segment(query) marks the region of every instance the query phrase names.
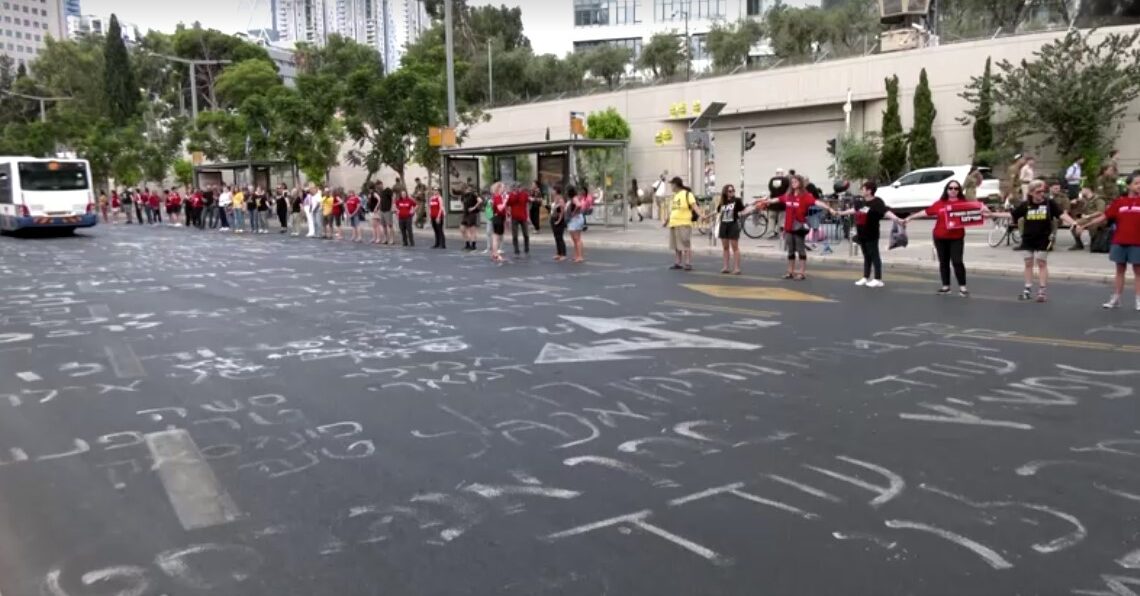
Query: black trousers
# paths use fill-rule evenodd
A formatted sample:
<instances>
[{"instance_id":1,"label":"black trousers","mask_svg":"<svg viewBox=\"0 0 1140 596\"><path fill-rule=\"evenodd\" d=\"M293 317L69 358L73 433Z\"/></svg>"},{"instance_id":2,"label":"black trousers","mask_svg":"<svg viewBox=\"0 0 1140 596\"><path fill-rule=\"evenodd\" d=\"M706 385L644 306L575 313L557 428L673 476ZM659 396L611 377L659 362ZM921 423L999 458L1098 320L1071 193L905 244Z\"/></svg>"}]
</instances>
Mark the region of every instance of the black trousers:
<instances>
[{"instance_id":1,"label":"black trousers","mask_svg":"<svg viewBox=\"0 0 1140 596\"><path fill-rule=\"evenodd\" d=\"M552 226L556 247L556 255L564 257L567 256L567 249L564 237L566 229L566 223L555 225Z\"/></svg>"},{"instance_id":2,"label":"black trousers","mask_svg":"<svg viewBox=\"0 0 1140 596\"><path fill-rule=\"evenodd\" d=\"M445 238L443 222L439 220L432 219L431 224L434 235L435 241L434 247L442 248L446 248L446 240Z\"/></svg>"},{"instance_id":3,"label":"black trousers","mask_svg":"<svg viewBox=\"0 0 1140 596\"><path fill-rule=\"evenodd\" d=\"M288 214L287 210L282 208L283 209L277 209L277 217L282 231L287 230L287 222Z\"/></svg>"},{"instance_id":4,"label":"black trousers","mask_svg":"<svg viewBox=\"0 0 1140 596\"><path fill-rule=\"evenodd\" d=\"M225 208L217 207L216 209L220 228L229 228L229 224Z\"/></svg>"},{"instance_id":5,"label":"black trousers","mask_svg":"<svg viewBox=\"0 0 1140 596\"><path fill-rule=\"evenodd\" d=\"M863 277L871 280L872 268L874 273L874 279L878 280L882 280L882 261L879 246L879 241L877 238L873 240L866 240L860 239L860 246L863 256Z\"/></svg>"},{"instance_id":6,"label":"black trousers","mask_svg":"<svg viewBox=\"0 0 1140 596\"><path fill-rule=\"evenodd\" d=\"M967 285L966 272L963 259L964 247L964 239L940 239L934 238L934 244L938 257L942 287L949 287L951 282L950 273L952 267L959 286Z\"/></svg>"},{"instance_id":7,"label":"black trousers","mask_svg":"<svg viewBox=\"0 0 1140 596\"><path fill-rule=\"evenodd\" d=\"M413 217L408 217L406 218L399 218L398 224L403 246L414 246L413 221Z\"/></svg>"},{"instance_id":8,"label":"black trousers","mask_svg":"<svg viewBox=\"0 0 1140 596\"><path fill-rule=\"evenodd\" d=\"M141 203L135 200L134 205L137 220L140 225L143 221L143 212ZM148 218L148 220L152 218Z\"/></svg>"},{"instance_id":9,"label":"black trousers","mask_svg":"<svg viewBox=\"0 0 1140 596\"><path fill-rule=\"evenodd\" d=\"M525 252L529 254L529 228L526 221L523 221L512 219L512 238L514 250L517 255L519 252L519 231L521 227L524 242Z\"/></svg>"},{"instance_id":10,"label":"black trousers","mask_svg":"<svg viewBox=\"0 0 1140 596\"><path fill-rule=\"evenodd\" d=\"M541 203L535 202L530 205L529 212L530 221L534 227L535 231L539 231L540 227Z\"/></svg>"}]
</instances>

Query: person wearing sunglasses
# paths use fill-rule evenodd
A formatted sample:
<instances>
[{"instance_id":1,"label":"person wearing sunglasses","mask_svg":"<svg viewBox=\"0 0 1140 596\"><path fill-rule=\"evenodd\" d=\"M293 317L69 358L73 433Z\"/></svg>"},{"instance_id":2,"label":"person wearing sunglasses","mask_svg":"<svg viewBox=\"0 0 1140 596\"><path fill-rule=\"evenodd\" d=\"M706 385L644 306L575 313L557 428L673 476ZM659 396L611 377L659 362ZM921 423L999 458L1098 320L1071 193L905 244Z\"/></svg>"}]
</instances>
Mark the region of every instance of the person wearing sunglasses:
<instances>
[{"instance_id":1,"label":"person wearing sunglasses","mask_svg":"<svg viewBox=\"0 0 1140 596\"><path fill-rule=\"evenodd\" d=\"M742 198L736 196L735 189L732 185L726 185L723 189L716 208L720 221L718 235L721 241L723 253L723 263L722 274L741 274L741 259L739 245L739 240L741 232L741 215L746 210ZM734 267L730 271L730 257Z\"/></svg>"},{"instance_id":2,"label":"person wearing sunglasses","mask_svg":"<svg viewBox=\"0 0 1140 596\"><path fill-rule=\"evenodd\" d=\"M956 203L965 202L962 184L952 179L945 187L940 199L923 211L917 211L901 221L904 225L914 219L924 217L935 217L936 221L933 231L933 240L939 262L941 285L937 295L948 295L951 291L951 281L950 274L952 268L959 287L961 297L969 297L964 259L965 229L961 227L951 227L950 222L950 213L955 211ZM979 204L982 213L991 213L983 204Z\"/></svg>"},{"instance_id":3,"label":"person wearing sunglasses","mask_svg":"<svg viewBox=\"0 0 1140 596\"><path fill-rule=\"evenodd\" d=\"M1072 226L1077 224L1060 205L1046 194L1046 183L1041 180L1034 180L1029 183L1027 190L1028 200L1023 202L1013 209L1011 214L1015 223L1023 222L1022 247L1025 252L1024 265L1025 286L1020 296L1021 300L1029 301L1033 298L1034 263L1036 262L1038 271L1038 290L1036 296L1036 302L1043 302L1047 300L1046 290L1048 279L1047 258L1053 242L1055 230L1054 222L1059 219Z\"/></svg>"}]
</instances>

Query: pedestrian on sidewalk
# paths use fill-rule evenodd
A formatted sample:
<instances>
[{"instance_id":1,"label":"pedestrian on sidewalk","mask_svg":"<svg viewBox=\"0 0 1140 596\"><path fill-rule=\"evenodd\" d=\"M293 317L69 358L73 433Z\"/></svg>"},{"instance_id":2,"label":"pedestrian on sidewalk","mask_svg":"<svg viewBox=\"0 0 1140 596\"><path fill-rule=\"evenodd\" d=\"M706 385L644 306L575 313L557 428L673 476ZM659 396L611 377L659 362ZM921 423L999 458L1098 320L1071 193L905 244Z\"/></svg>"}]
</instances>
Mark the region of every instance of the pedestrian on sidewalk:
<instances>
[{"instance_id":1,"label":"pedestrian on sidewalk","mask_svg":"<svg viewBox=\"0 0 1140 596\"><path fill-rule=\"evenodd\" d=\"M1024 276L1025 286L1020 296L1020 300L1027 301L1033 299L1034 262L1038 265L1038 290L1035 298L1037 302L1045 302L1047 298L1048 270L1047 265L1048 253L1051 249L1055 236L1055 222L1059 219L1070 225L1077 224L1056 201L1046 195L1045 182L1041 180L1034 180L1029 184L1028 191L1029 199L1013 210L1011 214L1015 223L1023 221L1022 245L1026 253L1024 259Z\"/></svg>"},{"instance_id":2,"label":"pedestrian on sidewalk","mask_svg":"<svg viewBox=\"0 0 1140 596\"><path fill-rule=\"evenodd\" d=\"M791 181L783 168L777 168L773 176L768 182L768 196L769 200L774 201L769 208L771 225L773 230L770 239L778 239L781 233L780 218L784 205L776 200L786 195L790 187Z\"/></svg>"},{"instance_id":3,"label":"pedestrian on sidewalk","mask_svg":"<svg viewBox=\"0 0 1140 596\"><path fill-rule=\"evenodd\" d=\"M573 258L573 263L584 263L584 248L582 238L582 233L585 228L585 197L578 195L576 190L572 187L567 190L568 201L566 217L567 221L567 229L570 234L574 249Z\"/></svg>"},{"instance_id":4,"label":"pedestrian on sidewalk","mask_svg":"<svg viewBox=\"0 0 1140 596\"><path fill-rule=\"evenodd\" d=\"M536 232L540 231L540 226L541 212L543 200L543 188L540 180L535 180L532 184L529 190L529 196L530 200L529 211L530 221Z\"/></svg>"},{"instance_id":5,"label":"pedestrian on sidewalk","mask_svg":"<svg viewBox=\"0 0 1140 596\"><path fill-rule=\"evenodd\" d=\"M638 222L642 222L644 218L640 210L641 199L643 192L639 187L637 179L635 177L631 182L628 201L629 202L630 214L629 222L633 222L635 215L638 219Z\"/></svg>"},{"instance_id":6,"label":"pedestrian on sidewalk","mask_svg":"<svg viewBox=\"0 0 1140 596\"><path fill-rule=\"evenodd\" d=\"M654 198L654 204L656 208L656 218L664 222L667 220L667 214L665 209L669 196L669 185L666 180L667 172L663 172L653 186Z\"/></svg>"},{"instance_id":7,"label":"pedestrian on sidewalk","mask_svg":"<svg viewBox=\"0 0 1140 596\"><path fill-rule=\"evenodd\" d=\"M691 239L693 222L703 216L695 197L689 188L684 185L683 180L679 177L674 177L670 182L674 194L670 208L669 216L664 225L669 229L669 241L670 249L674 252L675 262L670 269L692 271L691 258Z\"/></svg>"},{"instance_id":8,"label":"pedestrian on sidewalk","mask_svg":"<svg viewBox=\"0 0 1140 596\"><path fill-rule=\"evenodd\" d=\"M397 215L402 244L405 247L414 247L414 216L417 205L416 201L409 195L406 189L399 191L399 198L396 202Z\"/></svg>"},{"instance_id":9,"label":"pedestrian on sidewalk","mask_svg":"<svg viewBox=\"0 0 1140 596\"><path fill-rule=\"evenodd\" d=\"M741 232L741 215L746 209L743 200L735 194L735 189L731 184L723 187L716 209L720 216L718 235L721 240L723 256L722 274L730 274L730 257L734 265L731 271L732 275L741 275L741 258L739 246L739 240Z\"/></svg>"},{"instance_id":10,"label":"pedestrian on sidewalk","mask_svg":"<svg viewBox=\"0 0 1140 596\"><path fill-rule=\"evenodd\" d=\"M356 192L351 192L345 202L345 214L351 228L351 236L350 241L357 243L362 242L362 234L361 227L363 220L363 214L362 201Z\"/></svg>"},{"instance_id":11,"label":"pedestrian on sidewalk","mask_svg":"<svg viewBox=\"0 0 1140 596\"><path fill-rule=\"evenodd\" d=\"M1019 172L1019 178L1021 194L1021 202L1028 201L1028 188L1030 183L1037 179L1035 168L1035 158L1031 157L1024 158L1024 163Z\"/></svg>"},{"instance_id":12,"label":"pedestrian on sidewalk","mask_svg":"<svg viewBox=\"0 0 1140 596\"><path fill-rule=\"evenodd\" d=\"M461 220L461 234L464 241L464 251L475 251L477 247L477 238L480 210L483 205L483 200L469 184L463 184L460 190L461 202L463 209Z\"/></svg>"},{"instance_id":13,"label":"pedestrian on sidewalk","mask_svg":"<svg viewBox=\"0 0 1140 596\"><path fill-rule=\"evenodd\" d=\"M1115 226L1109 258L1115 265L1114 293L1102 307L1106 309L1119 308L1128 266L1132 268L1134 284L1135 304L1136 310L1140 312L1140 175L1134 174L1127 179L1127 195L1113 201L1103 213L1094 217L1087 225L1095 225L1104 222L1113 222Z\"/></svg>"},{"instance_id":14,"label":"pedestrian on sidewalk","mask_svg":"<svg viewBox=\"0 0 1140 596\"><path fill-rule=\"evenodd\" d=\"M873 181L869 180L864 182L861 188L862 201L851 208L840 212L839 215L853 215L856 231L856 239L863 257L863 276L854 285L878 288L885 286L882 280L882 262L879 243L881 223L883 219L889 219L895 223L902 220L890 210L882 199L876 196L878 185Z\"/></svg>"},{"instance_id":15,"label":"pedestrian on sidewalk","mask_svg":"<svg viewBox=\"0 0 1140 596\"><path fill-rule=\"evenodd\" d=\"M781 204L784 209L784 237L787 254L787 269L783 279L806 280L807 251L806 238L809 230L807 215L811 207L818 207L835 215L836 211L827 204L817 200L809 191L806 180L803 176L791 175L788 192L782 196L775 199L767 199L759 201L755 204L756 208L765 208L772 204ZM797 257L800 264L797 272L796 265Z\"/></svg>"},{"instance_id":16,"label":"pedestrian on sidewalk","mask_svg":"<svg viewBox=\"0 0 1140 596\"><path fill-rule=\"evenodd\" d=\"M520 227L523 236L525 253L529 258L529 208L531 200L530 194L524 189L520 187L516 187L508 192L508 205L510 213L513 246L515 256L520 255L519 242Z\"/></svg>"},{"instance_id":17,"label":"pedestrian on sidewalk","mask_svg":"<svg viewBox=\"0 0 1140 596\"><path fill-rule=\"evenodd\" d=\"M567 226L567 204L564 196L563 196L561 187L556 186L553 190L553 194L550 212L550 224L553 232L555 243L556 253L554 260L560 262L567 258L567 251L564 236Z\"/></svg>"},{"instance_id":18,"label":"pedestrian on sidewalk","mask_svg":"<svg viewBox=\"0 0 1140 596\"><path fill-rule=\"evenodd\" d=\"M961 184L952 180L945 187L940 199L925 210L915 212L902 221L904 225L911 220L922 217L935 217L936 221L933 231L933 239L939 262L941 285L937 295L947 295L951 292L950 275L952 268L959 287L961 297L969 297L964 259L965 229L960 227L950 228L950 215L957 203L964 202ZM984 204L980 204L981 212L990 213Z\"/></svg>"},{"instance_id":19,"label":"pedestrian on sidewalk","mask_svg":"<svg viewBox=\"0 0 1140 596\"><path fill-rule=\"evenodd\" d=\"M434 236L434 240L433 249L446 249L446 238L444 229L445 223L445 213L443 200L439 188L433 186L430 191L430 196L427 200L427 213L430 221Z\"/></svg>"},{"instance_id":20,"label":"pedestrian on sidewalk","mask_svg":"<svg viewBox=\"0 0 1140 596\"><path fill-rule=\"evenodd\" d=\"M1082 186L1083 174L1084 157L1078 156L1066 170L1064 177L1067 187L1066 189L1070 200L1075 200Z\"/></svg>"},{"instance_id":21,"label":"pedestrian on sidewalk","mask_svg":"<svg viewBox=\"0 0 1140 596\"><path fill-rule=\"evenodd\" d=\"M509 212L509 205L504 183L498 181L491 187L492 197L489 203L492 214L491 220L492 236L490 246L490 256L492 261L500 263L504 260L501 253L506 222Z\"/></svg>"}]
</instances>

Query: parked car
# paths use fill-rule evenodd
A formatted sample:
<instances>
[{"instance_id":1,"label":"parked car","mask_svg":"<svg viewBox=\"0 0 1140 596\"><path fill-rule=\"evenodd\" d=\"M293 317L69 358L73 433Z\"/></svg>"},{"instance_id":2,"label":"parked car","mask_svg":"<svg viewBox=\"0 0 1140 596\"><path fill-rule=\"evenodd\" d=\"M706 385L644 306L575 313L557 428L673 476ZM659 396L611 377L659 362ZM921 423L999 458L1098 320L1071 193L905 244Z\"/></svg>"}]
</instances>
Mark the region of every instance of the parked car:
<instances>
[{"instance_id":1,"label":"parked car","mask_svg":"<svg viewBox=\"0 0 1140 596\"><path fill-rule=\"evenodd\" d=\"M914 211L928 207L939 199L944 188L951 179L961 184L971 169L971 166L945 166L917 169L903 176L887 187L880 187L878 195L888 207L896 211ZM977 199L982 200L1000 197L999 182L988 168L979 168L984 178L977 191Z\"/></svg>"}]
</instances>

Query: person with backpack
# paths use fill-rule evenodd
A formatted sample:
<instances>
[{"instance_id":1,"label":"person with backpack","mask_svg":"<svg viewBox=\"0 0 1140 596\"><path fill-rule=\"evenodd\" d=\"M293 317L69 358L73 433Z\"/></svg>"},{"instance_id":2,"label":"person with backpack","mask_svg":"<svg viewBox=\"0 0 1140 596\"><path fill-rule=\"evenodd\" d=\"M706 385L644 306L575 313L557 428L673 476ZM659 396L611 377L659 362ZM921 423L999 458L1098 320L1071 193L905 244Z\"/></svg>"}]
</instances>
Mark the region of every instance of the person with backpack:
<instances>
[{"instance_id":1,"label":"person with backpack","mask_svg":"<svg viewBox=\"0 0 1140 596\"><path fill-rule=\"evenodd\" d=\"M1119 309L1123 292L1127 268L1131 265L1134 280L1135 308L1140 312L1140 174L1133 174L1127 178L1127 194L1113 201L1104 212L1095 216L1086 224L1078 226L1096 225L1108 222L1115 224L1109 257L1115 266L1114 291L1109 300L1101 306L1106 309Z\"/></svg>"},{"instance_id":2,"label":"person with backpack","mask_svg":"<svg viewBox=\"0 0 1140 596\"><path fill-rule=\"evenodd\" d=\"M674 193L670 208L669 215L664 224L669 230L669 245L675 256L675 262L669 269L691 271L691 239L693 222L699 219L703 215L694 195L689 188L685 186L680 176L672 178L670 184Z\"/></svg>"}]
</instances>

